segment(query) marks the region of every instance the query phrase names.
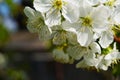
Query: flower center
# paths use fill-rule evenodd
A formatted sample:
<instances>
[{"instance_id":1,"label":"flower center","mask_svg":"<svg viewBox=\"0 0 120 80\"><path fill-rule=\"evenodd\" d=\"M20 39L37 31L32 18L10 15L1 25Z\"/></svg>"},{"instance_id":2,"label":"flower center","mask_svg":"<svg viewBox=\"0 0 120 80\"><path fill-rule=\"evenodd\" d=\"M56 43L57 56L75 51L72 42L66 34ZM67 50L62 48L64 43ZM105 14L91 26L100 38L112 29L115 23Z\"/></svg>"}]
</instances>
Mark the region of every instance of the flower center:
<instances>
[{"instance_id":1,"label":"flower center","mask_svg":"<svg viewBox=\"0 0 120 80\"><path fill-rule=\"evenodd\" d=\"M87 26L91 27L92 25L92 20L90 16L85 16L87 17L81 17L82 22L82 26Z\"/></svg>"},{"instance_id":2,"label":"flower center","mask_svg":"<svg viewBox=\"0 0 120 80\"><path fill-rule=\"evenodd\" d=\"M53 2L53 6L58 9L60 10L61 9L63 4L62 0L56 0Z\"/></svg>"},{"instance_id":3,"label":"flower center","mask_svg":"<svg viewBox=\"0 0 120 80\"><path fill-rule=\"evenodd\" d=\"M110 7L114 6L116 0L108 0L108 1L104 3L104 5L108 6L112 6Z\"/></svg>"}]
</instances>

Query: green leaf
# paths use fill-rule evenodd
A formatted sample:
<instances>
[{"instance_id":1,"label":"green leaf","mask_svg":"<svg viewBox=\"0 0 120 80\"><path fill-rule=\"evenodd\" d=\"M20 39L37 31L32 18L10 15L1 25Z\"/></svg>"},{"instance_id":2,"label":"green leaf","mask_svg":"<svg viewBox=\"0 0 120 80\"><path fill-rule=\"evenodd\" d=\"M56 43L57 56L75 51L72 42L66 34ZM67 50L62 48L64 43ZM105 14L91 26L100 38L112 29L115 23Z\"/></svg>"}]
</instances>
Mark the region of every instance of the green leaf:
<instances>
[{"instance_id":1,"label":"green leaf","mask_svg":"<svg viewBox=\"0 0 120 80\"><path fill-rule=\"evenodd\" d=\"M6 28L1 25L0 26L0 47L4 45L9 39L9 34Z\"/></svg>"}]
</instances>

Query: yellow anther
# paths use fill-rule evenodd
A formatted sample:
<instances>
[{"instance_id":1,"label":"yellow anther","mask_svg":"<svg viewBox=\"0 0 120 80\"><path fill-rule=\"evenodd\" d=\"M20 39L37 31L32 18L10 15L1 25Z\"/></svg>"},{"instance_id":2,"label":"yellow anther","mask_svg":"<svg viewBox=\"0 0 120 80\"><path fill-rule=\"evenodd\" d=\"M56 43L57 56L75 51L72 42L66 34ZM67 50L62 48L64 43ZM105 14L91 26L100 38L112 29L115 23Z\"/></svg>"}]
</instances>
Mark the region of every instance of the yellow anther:
<instances>
[{"instance_id":1,"label":"yellow anther","mask_svg":"<svg viewBox=\"0 0 120 80\"><path fill-rule=\"evenodd\" d=\"M92 25L92 20L90 16L86 16L86 17L81 18L82 22L82 26L84 26L91 27Z\"/></svg>"},{"instance_id":2,"label":"yellow anther","mask_svg":"<svg viewBox=\"0 0 120 80\"><path fill-rule=\"evenodd\" d=\"M61 0L55 0L53 3L53 7L58 8L56 9L61 9L63 4L63 1Z\"/></svg>"},{"instance_id":3,"label":"yellow anther","mask_svg":"<svg viewBox=\"0 0 120 80\"><path fill-rule=\"evenodd\" d=\"M116 0L109 0L105 3L103 3L107 6L111 6L110 7L114 6Z\"/></svg>"}]
</instances>

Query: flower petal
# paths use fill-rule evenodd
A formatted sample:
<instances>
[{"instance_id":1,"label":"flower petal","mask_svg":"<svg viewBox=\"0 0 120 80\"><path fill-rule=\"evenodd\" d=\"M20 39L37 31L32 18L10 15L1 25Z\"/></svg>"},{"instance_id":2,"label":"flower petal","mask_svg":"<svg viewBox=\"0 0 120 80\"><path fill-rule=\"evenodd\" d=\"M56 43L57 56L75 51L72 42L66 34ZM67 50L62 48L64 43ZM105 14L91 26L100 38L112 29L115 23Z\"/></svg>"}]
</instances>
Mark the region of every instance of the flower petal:
<instances>
[{"instance_id":1,"label":"flower petal","mask_svg":"<svg viewBox=\"0 0 120 80\"><path fill-rule=\"evenodd\" d=\"M68 21L64 21L62 24L62 28L67 31L71 32L76 33L76 31L79 27L80 25L77 23L71 23Z\"/></svg>"},{"instance_id":2,"label":"flower petal","mask_svg":"<svg viewBox=\"0 0 120 80\"><path fill-rule=\"evenodd\" d=\"M64 31L58 31L56 32L55 32L53 36L54 36L53 39L53 44L58 45L62 45L66 43L66 32Z\"/></svg>"},{"instance_id":3,"label":"flower petal","mask_svg":"<svg viewBox=\"0 0 120 80\"><path fill-rule=\"evenodd\" d=\"M67 32L66 36L67 38L68 43L75 45L78 44L77 39L77 38L76 34L75 34L71 32Z\"/></svg>"},{"instance_id":4,"label":"flower petal","mask_svg":"<svg viewBox=\"0 0 120 80\"><path fill-rule=\"evenodd\" d=\"M88 16L93 9L91 4L86 0L81 0L79 10L80 8L80 17L83 17Z\"/></svg>"},{"instance_id":5,"label":"flower petal","mask_svg":"<svg viewBox=\"0 0 120 80\"><path fill-rule=\"evenodd\" d=\"M83 59L81 62L80 60L80 62L76 64L76 68L89 68L90 66L89 67Z\"/></svg>"},{"instance_id":6,"label":"flower petal","mask_svg":"<svg viewBox=\"0 0 120 80\"><path fill-rule=\"evenodd\" d=\"M84 31L81 31L77 33L77 39L81 46L83 46L87 47L93 40L93 34L88 28L84 28Z\"/></svg>"},{"instance_id":7,"label":"flower petal","mask_svg":"<svg viewBox=\"0 0 120 80\"><path fill-rule=\"evenodd\" d=\"M45 21L46 25L52 27L50 26L59 25L61 24L61 15L60 11L55 9L51 9L47 14L46 12L46 16Z\"/></svg>"},{"instance_id":8,"label":"flower petal","mask_svg":"<svg viewBox=\"0 0 120 80\"><path fill-rule=\"evenodd\" d=\"M112 52L108 54L105 56L105 60L113 60L120 59L120 52L116 51L112 51Z\"/></svg>"},{"instance_id":9,"label":"flower petal","mask_svg":"<svg viewBox=\"0 0 120 80\"><path fill-rule=\"evenodd\" d=\"M95 53L89 52L88 54L84 56L84 59L87 65L90 66L96 66L98 63L98 61L95 57Z\"/></svg>"},{"instance_id":10,"label":"flower petal","mask_svg":"<svg viewBox=\"0 0 120 80\"><path fill-rule=\"evenodd\" d=\"M108 19L111 13L109 9L103 6L100 6L96 8L92 11L91 16L93 20L93 31L100 33L100 32L105 31L108 27Z\"/></svg>"},{"instance_id":11,"label":"flower petal","mask_svg":"<svg viewBox=\"0 0 120 80\"><path fill-rule=\"evenodd\" d=\"M69 46L67 50L67 52L72 58L77 60L81 59L86 52L86 48L81 47L80 45L75 45L77 46Z\"/></svg>"},{"instance_id":12,"label":"flower petal","mask_svg":"<svg viewBox=\"0 0 120 80\"><path fill-rule=\"evenodd\" d=\"M100 0L87 0L91 2L89 3L93 3L91 4L96 5L100 3Z\"/></svg>"},{"instance_id":13,"label":"flower petal","mask_svg":"<svg viewBox=\"0 0 120 80\"><path fill-rule=\"evenodd\" d=\"M101 34L101 38L100 38L99 42L102 47L102 48L106 48L113 42L114 36L113 38L113 33L109 31L106 31Z\"/></svg>"},{"instance_id":14,"label":"flower petal","mask_svg":"<svg viewBox=\"0 0 120 80\"><path fill-rule=\"evenodd\" d=\"M38 31L39 39L42 40L46 40L50 39L51 33L47 26L45 25L46 26L41 26L41 28L39 32Z\"/></svg>"},{"instance_id":15,"label":"flower petal","mask_svg":"<svg viewBox=\"0 0 120 80\"><path fill-rule=\"evenodd\" d=\"M25 7L24 11L25 15L29 18L33 18L35 15L35 10L33 10L33 9L29 7Z\"/></svg>"},{"instance_id":16,"label":"flower petal","mask_svg":"<svg viewBox=\"0 0 120 80\"><path fill-rule=\"evenodd\" d=\"M90 47L93 53L97 53L96 52L100 54L101 54L101 49L99 45L95 42L94 42L90 44Z\"/></svg>"},{"instance_id":17,"label":"flower petal","mask_svg":"<svg viewBox=\"0 0 120 80\"><path fill-rule=\"evenodd\" d=\"M28 7L26 7L24 11L26 15L27 17L28 15L28 20L27 27L30 32L35 33L40 31L41 27L45 25L43 19L43 17L40 12L38 12Z\"/></svg>"},{"instance_id":18,"label":"flower petal","mask_svg":"<svg viewBox=\"0 0 120 80\"><path fill-rule=\"evenodd\" d=\"M69 63L70 62L69 55L65 53L64 52L62 49L54 49L53 52L53 54L52 54L55 60L59 62L65 63Z\"/></svg>"},{"instance_id":19,"label":"flower petal","mask_svg":"<svg viewBox=\"0 0 120 80\"><path fill-rule=\"evenodd\" d=\"M72 23L77 21L79 18L79 8L75 5L71 4L73 3L68 2L65 6L63 6L62 10L62 14L66 20L67 20Z\"/></svg>"},{"instance_id":20,"label":"flower petal","mask_svg":"<svg viewBox=\"0 0 120 80\"><path fill-rule=\"evenodd\" d=\"M117 15L116 13L114 19L115 20L115 24L118 25L120 24L120 11Z\"/></svg>"},{"instance_id":21,"label":"flower petal","mask_svg":"<svg viewBox=\"0 0 120 80\"><path fill-rule=\"evenodd\" d=\"M34 8L38 11L42 12L43 13L47 12L51 7L53 5L50 4L50 0L34 0L33 5L34 3Z\"/></svg>"}]
</instances>

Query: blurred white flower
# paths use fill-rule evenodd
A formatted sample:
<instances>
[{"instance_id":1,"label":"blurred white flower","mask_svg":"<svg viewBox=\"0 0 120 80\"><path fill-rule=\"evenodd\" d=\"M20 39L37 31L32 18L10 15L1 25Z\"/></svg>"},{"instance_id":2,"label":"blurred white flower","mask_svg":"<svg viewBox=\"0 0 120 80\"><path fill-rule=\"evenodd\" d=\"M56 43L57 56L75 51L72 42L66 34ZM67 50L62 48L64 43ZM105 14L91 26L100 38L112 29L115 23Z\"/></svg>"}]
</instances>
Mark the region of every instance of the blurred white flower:
<instances>
[{"instance_id":1,"label":"blurred white flower","mask_svg":"<svg viewBox=\"0 0 120 80\"><path fill-rule=\"evenodd\" d=\"M4 68L6 65L6 60L5 56L1 53L0 54L0 68Z\"/></svg>"},{"instance_id":2,"label":"blurred white flower","mask_svg":"<svg viewBox=\"0 0 120 80\"><path fill-rule=\"evenodd\" d=\"M56 61L64 63L73 63L73 59L70 58L68 54L64 52L63 47L59 47L61 48L57 48L53 50L53 57Z\"/></svg>"},{"instance_id":3,"label":"blurred white flower","mask_svg":"<svg viewBox=\"0 0 120 80\"><path fill-rule=\"evenodd\" d=\"M29 7L25 7L24 11L27 17L28 17L28 21L27 26L28 30L33 33L38 33L38 34L41 40L42 38L44 40L49 38L51 33L51 29L47 26L46 26L44 22L44 18L42 14L41 13L36 11Z\"/></svg>"}]
</instances>

